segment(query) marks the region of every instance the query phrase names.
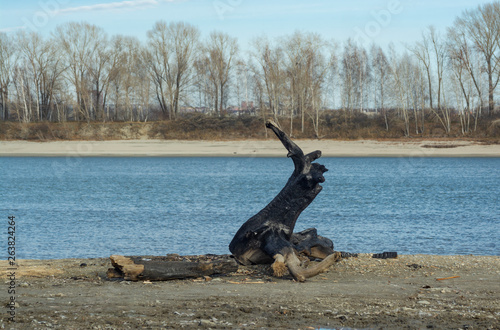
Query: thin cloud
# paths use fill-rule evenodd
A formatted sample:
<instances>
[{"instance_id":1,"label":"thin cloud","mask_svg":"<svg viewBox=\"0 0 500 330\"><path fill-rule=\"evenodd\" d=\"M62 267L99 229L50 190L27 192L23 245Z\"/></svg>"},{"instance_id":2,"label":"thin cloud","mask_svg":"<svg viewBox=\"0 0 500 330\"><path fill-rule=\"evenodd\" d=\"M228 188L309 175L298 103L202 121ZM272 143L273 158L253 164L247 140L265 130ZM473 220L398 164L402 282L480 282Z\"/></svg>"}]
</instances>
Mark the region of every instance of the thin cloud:
<instances>
[{"instance_id":1,"label":"thin cloud","mask_svg":"<svg viewBox=\"0 0 500 330\"><path fill-rule=\"evenodd\" d=\"M73 7L61 9L56 11L55 14L64 14L69 13L86 11L105 10L123 9L140 7L145 6L156 5L160 2L157 0L128 0L130 1L125 1L106 3L84 6Z\"/></svg>"},{"instance_id":2,"label":"thin cloud","mask_svg":"<svg viewBox=\"0 0 500 330\"><path fill-rule=\"evenodd\" d=\"M12 27L4 28L0 29L0 32L6 33L13 32L19 30L24 29L27 27L25 26L15 26L17 27Z\"/></svg>"}]
</instances>

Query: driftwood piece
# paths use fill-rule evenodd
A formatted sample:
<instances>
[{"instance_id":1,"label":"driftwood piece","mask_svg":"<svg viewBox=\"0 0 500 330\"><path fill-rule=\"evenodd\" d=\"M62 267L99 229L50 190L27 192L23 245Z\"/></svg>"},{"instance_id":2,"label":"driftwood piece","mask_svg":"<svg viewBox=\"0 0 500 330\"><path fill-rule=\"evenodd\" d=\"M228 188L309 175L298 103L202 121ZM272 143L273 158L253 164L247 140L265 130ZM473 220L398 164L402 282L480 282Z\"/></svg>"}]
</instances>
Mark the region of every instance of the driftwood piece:
<instances>
[{"instance_id":1,"label":"driftwood piece","mask_svg":"<svg viewBox=\"0 0 500 330\"><path fill-rule=\"evenodd\" d=\"M317 252L325 259L313 267L305 269L300 266L300 261L295 250L300 244L293 244L292 239L293 231L298 217L301 213L314 199L322 189L321 185L325 180L323 174L327 169L323 165L312 162L321 157L321 151L317 150L305 155L301 149L272 121L267 121L265 126L274 132L288 151L288 156L294 162L294 170L285 186L271 202L258 213L246 221L237 232L229 246L230 251L242 265L272 263L272 267L276 276L282 276L287 268L296 280L302 281L328 269L336 260L340 259L340 253L330 253L334 249L321 248L319 252L311 246L302 248L309 253Z\"/></svg>"},{"instance_id":2,"label":"driftwood piece","mask_svg":"<svg viewBox=\"0 0 500 330\"><path fill-rule=\"evenodd\" d=\"M291 242L294 248L299 254L304 255L313 259L325 259L329 255L334 254L334 247L333 243L330 239L321 236L317 234L317 228L310 228L297 233L293 233L291 238Z\"/></svg>"},{"instance_id":3,"label":"driftwood piece","mask_svg":"<svg viewBox=\"0 0 500 330\"><path fill-rule=\"evenodd\" d=\"M229 256L219 256L217 260L199 261L173 261L166 257L145 257L112 255L110 258L114 268L109 269L107 274L109 278L122 278L126 280L137 281L142 280L159 281L189 278L194 278L219 274L227 274L238 270L238 265L234 259Z\"/></svg>"}]
</instances>

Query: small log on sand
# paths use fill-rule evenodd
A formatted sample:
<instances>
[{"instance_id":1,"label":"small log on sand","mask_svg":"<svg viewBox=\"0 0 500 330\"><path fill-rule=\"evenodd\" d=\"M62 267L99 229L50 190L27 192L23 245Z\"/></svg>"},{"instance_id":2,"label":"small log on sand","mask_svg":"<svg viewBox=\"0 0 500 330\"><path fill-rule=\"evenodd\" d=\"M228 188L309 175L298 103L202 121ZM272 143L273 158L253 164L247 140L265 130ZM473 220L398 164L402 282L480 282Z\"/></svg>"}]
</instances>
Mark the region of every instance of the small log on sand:
<instances>
[{"instance_id":1,"label":"small log on sand","mask_svg":"<svg viewBox=\"0 0 500 330\"><path fill-rule=\"evenodd\" d=\"M219 274L226 274L234 272L238 270L238 265L236 261L228 255L224 256L219 256L213 260L195 261L173 261L167 257L155 257L149 256L145 257L137 256L130 256L112 255L110 258L114 268L110 268L107 273L108 278L122 278L126 280L137 281L141 280L160 281L177 279L194 278Z\"/></svg>"}]
</instances>

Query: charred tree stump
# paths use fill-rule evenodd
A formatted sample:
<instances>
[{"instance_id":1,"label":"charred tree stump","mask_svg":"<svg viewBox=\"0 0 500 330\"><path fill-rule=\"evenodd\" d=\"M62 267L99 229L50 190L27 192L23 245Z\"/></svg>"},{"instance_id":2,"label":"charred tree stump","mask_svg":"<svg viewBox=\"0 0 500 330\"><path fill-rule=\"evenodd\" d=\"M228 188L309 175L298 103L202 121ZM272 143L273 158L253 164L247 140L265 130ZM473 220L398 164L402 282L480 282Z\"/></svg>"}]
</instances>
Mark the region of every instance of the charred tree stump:
<instances>
[{"instance_id":1,"label":"charred tree stump","mask_svg":"<svg viewBox=\"0 0 500 330\"><path fill-rule=\"evenodd\" d=\"M107 273L108 278L122 278L126 280L137 281L142 280L161 281L177 279L194 278L208 276L216 274L227 274L238 270L238 265L234 259L229 256L220 256L215 260L191 261L183 261L177 260L173 261L166 257L149 257L129 256L113 255L109 258L114 268L110 268Z\"/></svg>"},{"instance_id":2,"label":"charred tree stump","mask_svg":"<svg viewBox=\"0 0 500 330\"><path fill-rule=\"evenodd\" d=\"M266 121L266 127L273 131L288 151L287 157L291 158L294 164L294 171L285 186L271 202L258 213L246 221L237 232L229 246L230 251L242 265L271 263L275 275L281 277L288 267L290 273L296 280L301 281L327 270L334 262L340 258L340 253L333 253L333 243L329 251L327 242L325 248L311 249L316 245L321 246L315 230L309 238L309 245L294 245L292 241L294 227L297 219L301 213L314 199L322 189L321 183L325 181L323 174L327 169L322 165L312 162L321 157L321 151L317 150L305 155L299 146L294 143L272 120ZM306 269L301 267L296 251L297 247L307 251L310 255L318 253L318 258L325 258L316 265Z\"/></svg>"}]
</instances>

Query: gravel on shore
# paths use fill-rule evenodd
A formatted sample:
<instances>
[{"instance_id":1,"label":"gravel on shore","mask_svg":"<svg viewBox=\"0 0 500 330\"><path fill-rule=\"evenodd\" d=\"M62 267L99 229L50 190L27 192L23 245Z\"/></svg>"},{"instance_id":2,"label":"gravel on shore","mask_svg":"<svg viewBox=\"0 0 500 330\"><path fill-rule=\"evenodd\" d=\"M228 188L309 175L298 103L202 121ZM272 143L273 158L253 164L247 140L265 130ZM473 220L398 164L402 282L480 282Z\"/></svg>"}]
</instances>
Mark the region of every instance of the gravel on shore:
<instances>
[{"instance_id":1,"label":"gravel on shore","mask_svg":"<svg viewBox=\"0 0 500 330\"><path fill-rule=\"evenodd\" d=\"M420 329L424 328L447 329L500 329L500 256L472 256L402 255L395 259L375 259L369 254L362 254L355 258L344 259L331 267L329 271L301 283L294 282L290 277L278 278L272 277L268 266L240 267L237 272L221 276L160 282L111 280L106 278L106 270L111 267L109 258L45 260L19 260L15 272L15 295L2 294L2 301L9 312L10 296L15 296L15 322L10 322L6 312L0 320L0 329L136 329L188 328L239 329L314 329L321 328ZM11 284L7 261L0 261L0 271L4 280L4 293Z\"/></svg>"}]
</instances>

